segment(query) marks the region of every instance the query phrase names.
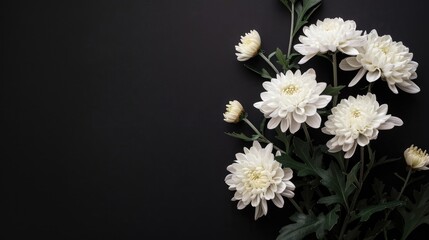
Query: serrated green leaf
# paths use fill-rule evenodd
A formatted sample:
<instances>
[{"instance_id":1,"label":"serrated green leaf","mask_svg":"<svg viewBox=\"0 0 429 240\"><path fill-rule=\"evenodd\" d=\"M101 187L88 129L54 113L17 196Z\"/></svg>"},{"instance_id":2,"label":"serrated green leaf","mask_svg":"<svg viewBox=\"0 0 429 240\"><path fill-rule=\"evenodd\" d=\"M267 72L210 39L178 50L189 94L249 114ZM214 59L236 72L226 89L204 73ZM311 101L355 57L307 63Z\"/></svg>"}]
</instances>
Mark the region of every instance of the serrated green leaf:
<instances>
[{"instance_id":1,"label":"serrated green leaf","mask_svg":"<svg viewBox=\"0 0 429 240\"><path fill-rule=\"evenodd\" d=\"M353 187L354 188L358 187L355 185L359 184L356 176L360 166L360 162L359 162L355 164L355 165L347 175L347 178L345 187L345 191L349 191L349 188Z\"/></svg>"},{"instance_id":2,"label":"serrated green leaf","mask_svg":"<svg viewBox=\"0 0 429 240\"><path fill-rule=\"evenodd\" d=\"M331 163L328 170L326 171L327 173L321 176L322 178L321 183L329 189L330 189L333 194L334 197L329 198L330 201L336 200L336 202L328 202L331 204L335 203L339 203L346 207L347 209L349 208L348 203L348 198L352 192L353 192L354 188L350 187L346 190L346 178L345 174L341 172L339 168L335 163L336 162L331 162Z\"/></svg>"},{"instance_id":3,"label":"serrated green leaf","mask_svg":"<svg viewBox=\"0 0 429 240\"><path fill-rule=\"evenodd\" d=\"M414 201L408 200L404 208L399 208L398 210L402 217L404 221L402 239L406 239L411 232L415 229L422 224L429 224L429 183L427 183L423 185L422 184L419 191L415 190L413 194Z\"/></svg>"},{"instance_id":4,"label":"serrated green leaf","mask_svg":"<svg viewBox=\"0 0 429 240\"><path fill-rule=\"evenodd\" d=\"M335 225L338 221L339 216L338 216L337 212L340 211L340 205L336 205L325 217L324 225L324 229L329 230L331 230Z\"/></svg>"},{"instance_id":5,"label":"serrated green leaf","mask_svg":"<svg viewBox=\"0 0 429 240\"><path fill-rule=\"evenodd\" d=\"M341 90L345 87L345 85L341 85L336 87L334 87L330 85L328 85L322 93L322 95L327 95L334 96L339 95Z\"/></svg>"},{"instance_id":6,"label":"serrated green leaf","mask_svg":"<svg viewBox=\"0 0 429 240\"><path fill-rule=\"evenodd\" d=\"M297 14L297 17L292 36L295 36L296 34L301 28L303 26L307 23L309 18L320 5L321 4L321 0L303 0L303 1L302 5L298 3L296 5L295 10Z\"/></svg>"},{"instance_id":7,"label":"serrated green leaf","mask_svg":"<svg viewBox=\"0 0 429 240\"><path fill-rule=\"evenodd\" d=\"M359 211L356 216L356 218L360 218L360 220L361 222L366 221L371 217L371 215L377 212L384 210L388 208L392 208L403 205L405 203L402 201L389 201L391 202L381 203L380 203L376 205L370 206L360 210Z\"/></svg>"},{"instance_id":8,"label":"serrated green leaf","mask_svg":"<svg viewBox=\"0 0 429 240\"><path fill-rule=\"evenodd\" d=\"M305 161L309 161L311 158L310 150L310 146L309 143L306 142L297 137L294 137L293 140L293 144L295 152L296 155L301 159Z\"/></svg>"},{"instance_id":9,"label":"serrated green leaf","mask_svg":"<svg viewBox=\"0 0 429 240\"><path fill-rule=\"evenodd\" d=\"M276 54L275 54L277 59L277 63L279 63L282 67L283 70L288 70L288 61L285 54L282 52L280 48L277 48L276 50Z\"/></svg>"},{"instance_id":10,"label":"serrated green leaf","mask_svg":"<svg viewBox=\"0 0 429 240\"><path fill-rule=\"evenodd\" d=\"M252 137L249 137L243 133L238 133L234 132L230 133L226 132L224 133L227 134L229 136L240 139L246 141L253 141L258 139L260 137L257 135L252 135Z\"/></svg>"},{"instance_id":11,"label":"serrated green leaf","mask_svg":"<svg viewBox=\"0 0 429 240\"><path fill-rule=\"evenodd\" d=\"M317 239L321 239L325 236L325 231L331 230L337 223L339 217L337 213L340 209L338 205L329 212L329 213L325 215L322 213L316 217L312 215L307 215L300 213L293 215L290 219L295 222L286 226L281 229L277 240L295 240L302 239L307 236L311 234L316 233Z\"/></svg>"}]
</instances>

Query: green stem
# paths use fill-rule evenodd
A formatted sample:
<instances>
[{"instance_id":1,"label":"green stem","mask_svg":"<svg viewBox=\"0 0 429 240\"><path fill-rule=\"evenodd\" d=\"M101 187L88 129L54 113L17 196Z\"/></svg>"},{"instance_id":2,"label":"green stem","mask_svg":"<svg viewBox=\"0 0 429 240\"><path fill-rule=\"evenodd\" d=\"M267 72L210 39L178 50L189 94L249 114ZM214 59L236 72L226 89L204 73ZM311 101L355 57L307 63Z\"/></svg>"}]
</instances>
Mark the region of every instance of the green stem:
<instances>
[{"instance_id":1,"label":"green stem","mask_svg":"<svg viewBox=\"0 0 429 240\"><path fill-rule=\"evenodd\" d=\"M337 60L336 51L332 56L333 75L333 87L337 87L338 83L337 74ZM337 104L338 99L338 95L334 95L336 96L333 96L333 106L334 108Z\"/></svg>"},{"instance_id":2,"label":"green stem","mask_svg":"<svg viewBox=\"0 0 429 240\"><path fill-rule=\"evenodd\" d=\"M288 57L290 56L292 45L293 39L294 35L293 37L294 27L294 10L295 12L294 8L295 4L293 1L291 4L291 20L290 31L289 42L287 56Z\"/></svg>"},{"instance_id":3,"label":"green stem","mask_svg":"<svg viewBox=\"0 0 429 240\"><path fill-rule=\"evenodd\" d=\"M281 153L285 153L285 151L276 146L263 135L259 132L259 131L247 118L243 118L243 121L246 122L259 137L263 142L267 143L271 143L273 144L273 148L281 152Z\"/></svg>"},{"instance_id":4,"label":"green stem","mask_svg":"<svg viewBox=\"0 0 429 240\"><path fill-rule=\"evenodd\" d=\"M296 202L293 198L288 198L289 200L296 209L298 212L303 213L303 210L301 208Z\"/></svg>"},{"instance_id":5,"label":"green stem","mask_svg":"<svg viewBox=\"0 0 429 240\"><path fill-rule=\"evenodd\" d=\"M308 131L307 125L304 123L303 122L302 127L303 128L305 135L306 139L309 144L311 144L311 139L310 135Z\"/></svg>"},{"instance_id":6,"label":"green stem","mask_svg":"<svg viewBox=\"0 0 429 240\"><path fill-rule=\"evenodd\" d=\"M263 51L259 51L259 56L261 56L268 64L276 73L277 74L279 74L279 71L278 70L272 63L262 52Z\"/></svg>"},{"instance_id":7,"label":"green stem","mask_svg":"<svg viewBox=\"0 0 429 240\"><path fill-rule=\"evenodd\" d=\"M408 172L403 185L398 196L397 196L396 200L399 201L407 185L410 178L412 172L412 168L409 168ZM387 221L389 216L393 209L391 207L387 212L384 220ZM385 239L389 239L387 237L387 231L385 226L383 230Z\"/></svg>"},{"instance_id":8,"label":"green stem","mask_svg":"<svg viewBox=\"0 0 429 240\"><path fill-rule=\"evenodd\" d=\"M312 140L309 133L307 126L307 125L308 124L304 123L302 124L301 124L305 134L306 139L311 148L312 152L313 151L313 147Z\"/></svg>"},{"instance_id":9,"label":"green stem","mask_svg":"<svg viewBox=\"0 0 429 240\"><path fill-rule=\"evenodd\" d=\"M400 200L400 198L402 195L407 185L412 172L412 168L409 168L409 169L408 173L401 190L400 191L400 192L396 200Z\"/></svg>"},{"instance_id":10,"label":"green stem","mask_svg":"<svg viewBox=\"0 0 429 240\"><path fill-rule=\"evenodd\" d=\"M348 225L351 218L351 212L354 211L355 206L357 202L357 200L362 188L364 179L364 170L365 154L364 147L360 147L360 171L359 184L357 189L354 194L350 207L346 210L348 210L341 229L339 238L340 240L344 238L345 230L346 230ZM371 169L367 169L368 172Z\"/></svg>"},{"instance_id":11,"label":"green stem","mask_svg":"<svg viewBox=\"0 0 429 240\"><path fill-rule=\"evenodd\" d=\"M365 151L363 146L361 146L360 149L360 179L359 177L360 187L359 187L361 190L363 182L364 178L364 165L365 155Z\"/></svg>"}]
</instances>

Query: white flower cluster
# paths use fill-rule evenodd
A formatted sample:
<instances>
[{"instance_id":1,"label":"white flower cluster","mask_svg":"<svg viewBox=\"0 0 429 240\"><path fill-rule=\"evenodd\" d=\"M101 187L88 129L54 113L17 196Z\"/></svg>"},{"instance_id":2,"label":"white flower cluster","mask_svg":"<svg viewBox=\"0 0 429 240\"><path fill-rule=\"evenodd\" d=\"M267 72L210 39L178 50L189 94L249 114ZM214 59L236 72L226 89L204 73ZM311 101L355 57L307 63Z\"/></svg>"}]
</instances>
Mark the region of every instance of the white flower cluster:
<instances>
[{"instance_id":1,"label":"white flower cluster","mask_svg":"<svg viewBox=\"0 0 429 240\"><path fill-rule=\"evenodd\" d=\"M356 29L356 22L349 20L345 21L341 18L328 18L303 28L303 35L299 37L300 43L293 48L304 57L298 63L303 64L318 54L334 54L340 52L350 56L340 61L339 68L345 71L358 70L357 75L348 83L349 87L355 86L366 73L366 80L371 83L379 79L386 81L391 92L398 93L397 87L407 93L416 93L421 90L412 80L416 79L417 62L412 60L413 54L400 42L396 42L388 35L380 36L374 29L368 34ZM331 102L332 96L323 94L328 83L317 81L315 69L309 69L303 73L299 70L281 72L269 81L262 82L265 91L260 94L261 101L254 103L254 107L260 110L268 120L267 129L279 128L283 132L295 133L305 125L316 129L321 127L322 119L319 112ZM274 146L270 143L263 149L257 140L250 149L244 148L244 153L237 153L235 162L226 168L230 172L225 179L226 183L235 194L232 200L238 200L238 210L250 205L256 208L255 219L267 214L267 201L271 199L277 207L283 207L284 202L282 195L292 199L295 187L292 181L292 169L282 169L281 164L276 161L272 152ZM333 136L326 144L330 152L344 152L344 158L348 159L353 156L358 145L363 147L378 137L379 130L387 130L404 124L400 118L387 114L388 106L377 102L375 93L367 93L366 95L350 96L332 108L321 130L325 134ZM238 61L246 61L258 54L261 47L261 37L255 29L241 37L240 42L235 48ZM411 145L404 153L407 164L413 169L422 170L429 170L429 155L418 148ZM224 118L225 122L236 123L242 119L244 112L242 105L235 100L228 103ZM260 134L253 125L252 127L256 133ZM245 116L244 122L249 123Z\"/></svg>"}]
</instances>

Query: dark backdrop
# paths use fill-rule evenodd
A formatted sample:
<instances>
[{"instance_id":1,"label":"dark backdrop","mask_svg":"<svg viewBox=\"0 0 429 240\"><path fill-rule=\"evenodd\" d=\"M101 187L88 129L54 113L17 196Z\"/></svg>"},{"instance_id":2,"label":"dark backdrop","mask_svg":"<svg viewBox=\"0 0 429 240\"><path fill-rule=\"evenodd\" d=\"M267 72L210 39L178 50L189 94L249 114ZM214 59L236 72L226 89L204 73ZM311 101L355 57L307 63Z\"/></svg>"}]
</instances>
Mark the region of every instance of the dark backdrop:
<instances>
[{"instance_id":1,"label":"dark backdrop","mask_svg":"<svg viewBox=\"0 0 429 240\"><path fill-rule=\"evenodd\" d=\"M249 145L227 136L223 132L244 129L244 125L233 126L224 122L222 115L228 100L237 99L242 102L252 118L257 120L262 115L251 106L260 98L261 79L235 60L234 47L243 33L256 28L262 37L264 51L271 52L277 47L287 50L289 23L289 13L278 0L202 0L186 1L156 0L134 1L31 1L7 0L1 2L1 126L0 135L1 141L1 217L4 221L0 231L0 239L25 239L39 237L49 239L274 239L280 227L287 223L291 211L270 206L269 215L254 222L252 207L238 212L224 181L227 167L234 159L234 154ZM386 90L378 99L389 104L389 112L404 119L404 126L380 133L377 143L379 153L400 157L404 149L413 143L429 150L425 115L427 110L429 65L426 30L428 21L424 1L328 0L310 20L338 17L355 20L360 30L377 29L380 34L389 34L409 47L419 65L417 83L423 90L418 94L392 94L384 85L376 85ZM319 66L318 79L328 81L331 73L329 63L314 58L304 67ZM340 73L341 81L348 82L352 74Z\"/></svg>"}]
</instances>

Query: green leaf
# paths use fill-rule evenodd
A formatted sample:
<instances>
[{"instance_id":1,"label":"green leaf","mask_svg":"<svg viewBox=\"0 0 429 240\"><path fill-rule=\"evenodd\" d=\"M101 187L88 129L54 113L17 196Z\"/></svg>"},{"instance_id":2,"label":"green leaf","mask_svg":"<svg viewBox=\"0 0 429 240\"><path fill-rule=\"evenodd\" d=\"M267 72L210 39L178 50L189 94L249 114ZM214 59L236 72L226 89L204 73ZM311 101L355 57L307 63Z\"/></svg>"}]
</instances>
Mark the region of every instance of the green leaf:
<instances>
[{"instance_id":1,"label":"green leaf","mask_svg":"<svg viewBox=\"0 0 429 240\"><path fill-rule=\"evenodd\" d=\"M297 14L297 17L292 36L295 36L296 34L301 28L303 26L307 23L309 18L320 5L321 4L321 0L303 0L303 4L297 3L295 6L295 10Z\"/></svg>"},{"instance_id":2,"label":"green leaf","mask_svg":"<svg viewBox=\"0 0 429 240\"><path fill-rule=\"evenodd\" d=\"M317 203L322 204L324 204L328 206L334 204L342 202L342 199L340 195L331 195L329 196L321 197L317 202Z\"/></svg>"},{"instance_id":3,"label":"green leaf","mask_svg":"<svg viewBox=\"0 0 429 240\"><path fill-rule=\"evenodd\" d=\"M321 239L325 236L325 231L331 230L337 223L339 217L337 213L340 208L338 205L329 212L329 213L325 215L322 213L317 216L307 215L300 213L293 215L290 219L295 222L286 226L281 229L277 240L295 240L302 239L308 235L316 232L317 239Z\"/></svg>"},{"instance_id":4,"label":"green leaf","mask_svg":"<svg viewBox=\"0 0 429 240\"><path fill-rule=\"evenodd\" d=\"M306 164L298 162L288 155L287 154L283 154L280 156L276 157L276 160L280 162L280 164L281 162L283 167L288 167L292 169L297 172L297 176L304 176L311 175L315 175L314 171L308 166Z\"/></svg>"},{"instance_id":5,"label":"green leaf","mask_svg":"<svg viewBox=\"0 0 429 240\"><path fill-rule=\"evenodd\" d=\"M385 227L390 225L391 221L389 220L380 220L382 221L378 221L373 228L368 231L367 232L365 236L364 240L371 240L375 239L377 235L381 233Z\"/></svg>"},{"instance_id":6,"label":"green leaf","mask_svg":"<svg viewBox=\"0 0 429 240\"><path fill-rule=\"evenodd\" d=\"M280 0L289 10L290 12L291 10L290 1L288 0ZM296 0L292 0L294 1Z\"/></svg>"},{"instance_id":7,"label":"green leaf","mask_svg":"<svg viewBox=\"0 0 429 240\"><path fill-rule=\"evenodd\" d=\"M360 210L356 216L356 218L360 218L360 221L363 222L368 220L371 216L373 214L380 211L384 210L388 208L394 208L398 206L401 206L405 203L402 201L398 201L394 200L396 201L392 201L384 203L380 203L376 205L370 206Z\"/></svg>"},{"instance_id":8,"label":"green leaf","mask_svg":"<svg viewBox=\"0 0 429 240\"><path fill-rule=\"evenodd\" d=\"M340 85L336 87L334 87L330 85L328 85L322 93L323 95L327 95L334 96L339 95L341 90L346 86L344 85Z\"/></svg>"},{"instance_id":9,"label":"green leaf","mask_svg":"<svg viewBox=\"0 0 429 240\"><path fill-rule=\"evenodd\" d=\"M260 73L261 77L268 79L271 79L272 78L268 71L267 70L263 68L261 74Z\"/></svg>"},{"instance_id":10,"label":"green leaf","mask_svg":"<svg viewBox=\"0 0 429 240\"><path fill-rule=\"evenodd\" d=\"M262 75L262 72L259 71L253 68L246 64L244 64L244 68L245 67L252 71L253 72L259 74L257 75Z\"/></svg>"},{"instance_id":11,"label":"green leaf","mask_svg":"<svg viewBox=\"0 0 429 240\"><path fill-rule=\"evenodd\" d=\"M358 182L358 180L356 176L360 166L360 162L359 162L355 164L355 165L347 175L347 178L345 187L345 191L348 191L350 187L351 188L357 188Z\"/></svg>"},{"instance_id":12,"label":"green leaf","mask_svg":"<svg viewBox=\"0 0 429 240\"><path fill-rule=\"evenodd\" d=\"M400 208L398 209L404 221L402 239L406 239L411 232L415 229L422 224L429 224L429 183L427 183L423 185L422 184L419 191L415 190L413 193L414 202L410 199L407 203L404 208Z\"/></svg>"},{"instance_id":13,"label":"green leaf","mask_svg":"<svg viewBox=\"0 0 429 240\"><path fill-rule=\"evenodd\" d=\"M322 178L321 183L329 189L330 189L334 196L323 200L322 203L327 203L331 204L336 203L340 203L348 209L349 208L348 203L348 198L355 188L352 184L346 189L346 178L345 174L341 172L338 166L335 162L331 162L328 170L326 171L327 173L321 176Z\"/></svg>"},{"instance_id":14,"label":"green leaf","mask_svg":"<svg viewBox=\"0 0 429 240\"><path fill-rule=\"evenodd\" d=\"M279 127L277 127L276 130L277 135L275 137L279 140L284 143L285 148L285 152L288 154L290 154L291 153L290 146L293 135L294 134L291 134L287 135L287 134L281 131Z\"/></svg>"},{"instance_id":15,"label":"green leaf","mask_svg":"<svg viewBox=\"0 0 429 240\"><path fill-rule=\"evenodd\" d=\"M234 132L230 133L226 132L224 133L227 134L229 136L240 139L246 141L253 141L258 139L259 137L258 135L254 135L251 137L249 137L243 133L238 133Z\"/></svg>"},{"instance_id":16,"label":"green leaf","mask_svg":"<svg viewBox=\"0 0 429 240\"><path fill-rule=\"evenodd\" d=\"M310 151L310 147L309 143L306 142L297 137L293 137L293 142L295 153L299 158L305 161L309 161L311 158Z\"/></svg>"},{"instance_id":17,"label":"green leaf","mask_svg":"<svg viewBox=\"0 0 429 240\"><path fill-rule=\"evenodd\" d=\"M279 63L282 67L283 70L287 70L289 69L288 64L289 66L288 59L287 60L286 55L282 52L280 48L277 48L276 50L276 54L275 54L277 59L277 63Z\"/></svg>"}]
</instances>

